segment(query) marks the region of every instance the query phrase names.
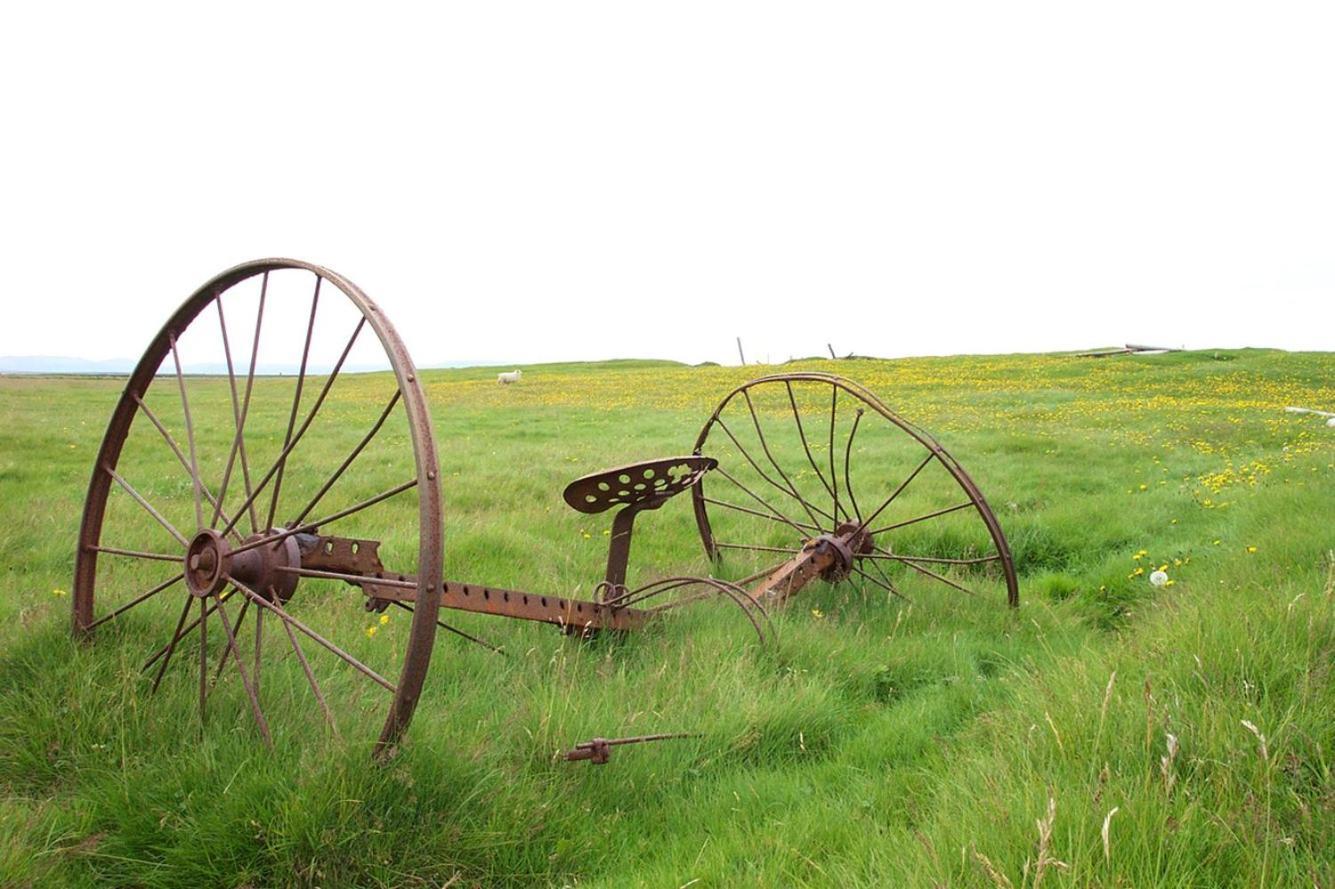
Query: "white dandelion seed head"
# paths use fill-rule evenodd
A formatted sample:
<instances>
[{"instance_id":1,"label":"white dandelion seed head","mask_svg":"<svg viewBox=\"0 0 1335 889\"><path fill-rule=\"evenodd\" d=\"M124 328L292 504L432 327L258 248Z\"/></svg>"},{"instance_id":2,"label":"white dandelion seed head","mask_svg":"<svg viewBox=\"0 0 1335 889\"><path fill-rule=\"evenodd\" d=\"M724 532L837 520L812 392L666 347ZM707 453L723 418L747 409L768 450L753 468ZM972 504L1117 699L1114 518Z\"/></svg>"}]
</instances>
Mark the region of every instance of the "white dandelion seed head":
<instances>
[{"instance_id":1,"label":"white dandelion seed head","mask_svg":"<svg viewBox=\"0 0 1335 889\"><path fill-rule=\"evenodd\" d=\"M1149 580L1152 585L1156 587L1160 587L1165 586L1168 580L1168 576L1166 572L1162 570L1156 570L1150 574Z\"/></svg>"}]
</instances>

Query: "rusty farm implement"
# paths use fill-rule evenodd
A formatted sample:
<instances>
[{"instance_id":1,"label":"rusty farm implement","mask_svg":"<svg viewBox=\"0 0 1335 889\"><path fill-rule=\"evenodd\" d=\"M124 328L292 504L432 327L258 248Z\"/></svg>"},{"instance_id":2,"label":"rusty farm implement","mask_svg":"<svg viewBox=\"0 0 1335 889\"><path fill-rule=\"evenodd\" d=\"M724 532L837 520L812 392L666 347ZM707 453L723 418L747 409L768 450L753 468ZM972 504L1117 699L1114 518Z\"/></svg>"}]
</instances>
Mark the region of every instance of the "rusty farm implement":
<instances>
[{"instance_id":1,"label":"rusty farm implement","mask_svg":"<svg viewBox=\"0 0 1335 889\"><path fill-rule=\"evenodd\" d=\"M380 307L349 281L325 267L274 258L236 266L203 285L167 320L126 382L97 454L81 522L72 600L74 633L87 638L111 625L143 640L143 680L156 692L171 666L197 672L201 719L224 671L234 671L262 738L272 739L267 707L292 712L300 692L337 733L336 709L354 709L356 725L380 723L376 751L387 751L406 730L419 700L440 629L488 644L444 620L452 610L545 623L577 636L638 631L684 605L709 598L739 610L762 640L771 635L770 613L815 580L888 597L946 594L1017 605L1017 581L1003 532L980 491L961 466L929 435L902 419L863 387L828 373L777 374L748 382L724 396L687 453L625 465L574 480L563 491L566 504L589 516L614 510L605 572L586 598L445 578L441 461L422 382L400 338ZM688 491L710 572L627 583L635 518ZM573 750L570 758L604 762L610 747L660 736L592 741ZM192 353L218 356L204 371L185 362ZM352 373L388 365L392 373Z\"/></svg>"}]
</instances>

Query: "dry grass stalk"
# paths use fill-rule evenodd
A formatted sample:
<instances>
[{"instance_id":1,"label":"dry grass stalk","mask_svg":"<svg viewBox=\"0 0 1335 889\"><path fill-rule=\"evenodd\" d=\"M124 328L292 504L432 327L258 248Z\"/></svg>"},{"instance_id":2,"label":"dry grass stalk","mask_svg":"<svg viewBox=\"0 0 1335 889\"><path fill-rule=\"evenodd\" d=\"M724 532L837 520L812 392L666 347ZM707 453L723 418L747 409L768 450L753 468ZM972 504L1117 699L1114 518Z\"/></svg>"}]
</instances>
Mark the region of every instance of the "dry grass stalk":
<instances>
[{"instance_id":1,"label":"dry grass stalk","mask_svg":"<svg viewBox=\"0 0 1335 889\"><path fill-rule=\"evenodd\" d=\"M1110 778L1110 770L1106 760L1098 776L1097 785L1092 802L1096 805L1100 802L1103 792Z\"/></svg>"},{"instance_id":2,"label":"dry grass stalk","mask_svg":"<svg viewBox=\"0 0 1335 889\"><path fill-rule=\"evenodd\" d=\"M1269 763L1269 758L1267 742L1265 735L1260 731L1256 725L1247 720L1242 720L1241 724L1251 732L1257 739L1259 743L1259 753L1265 763Z\"/></svg>"},{"instance_id":3,"label":"dry grass stalk","mask_svg":"<svg viewBox=\"0 0 1335 889\"><path fill-rule=\"evenodd\" d=\"M1106 815L1101 828L1101 835L1104 854L1106 862L1110 862L1110 827L1113 816L1119 811L1119 807L1113 807Z\"/></svg>"},{"instance_id":4,"label":"dry grass stalk","mask_svg":"<svg viewBox=\"0 0 1335 889\"><path fill-rule=\"evenodd\" d=\"M1065 752L1061 736L1049 713L1045 710L1045 719L1053 734L1059 749L1063 755Z\"/></svg>"},{"instance_id":5,"label":"dry grass stalk","mask_svg":"<svg viewBox=\"0 0 1335 889\"><path fill-rule=\"evenodd\" d=\"M1335 598L1335 550L1330 550L1327 555L1328 563L1328 576L1324 591L1327 600Z\"/></svg>"},{"instance_id":6,"label":"dry grass stalk","mask_svg":"<svg viewBox=\"0 0 1335 889\"><path fill-rule=\"evenodd\" d=\"M985 873L997 889L1013 889L1013 884L996 866L987 856L975 849L973 853L975 859L982 867Z\"/></svg>"},{"instance_id":7,"label":"dry grass stalk","mask_svg":"<svg viewBox=\"0 0 1335 889\"><path fill-rule=\"evenodd\" d=\"M1143 687L1143 696L1146 707L1146 721L1145 730L1144 749L1147 755L1150 749L1153 734L1155 701L1153 696L1151 679L1147 675Z\"/></svg>"},{"instance_id":8,"label":"dry grass stalk","mask_svg":"<svg viewBox=\"0 0 1335 889\"><path fill-rule=\"evenodd\" d=\"M1166 733L1166 745L1167 753L1160 760L1160 768L1164 781L1166 794L1171 795L1176 779L1174 765L1179 749L1178 737L1171 733Z\"/></svg>"},{"instance_id":9,"label":"dry grass stalk","mask_svg":"<svg viewBox=\"0 0 1335 889\"><path fill-rule=\"evenodd\" d=\"M1102 702L1096 738L1101 739L1107 712L1114 686L1117 674L1116 670L1113 670L1108 680Z\"/></svg>"},{"instance_id":10,"label":"dry grass stalk","mask_svg":"<svg viewBox=\"0 0 1335 889\"><path fill-rule=\"evenodd\" d=\"M1034 872L1033 889L1040 887L1048 867L1054 867L1061 870L1067 869L1068 865L1064 862L1052 857L1050 853L1052 830L1055 819L1056 807L1055 796L1050 795L1047 810L1046 816L1036 821L1039 834L1038 851Z\"/></svg>"}]
</instances>

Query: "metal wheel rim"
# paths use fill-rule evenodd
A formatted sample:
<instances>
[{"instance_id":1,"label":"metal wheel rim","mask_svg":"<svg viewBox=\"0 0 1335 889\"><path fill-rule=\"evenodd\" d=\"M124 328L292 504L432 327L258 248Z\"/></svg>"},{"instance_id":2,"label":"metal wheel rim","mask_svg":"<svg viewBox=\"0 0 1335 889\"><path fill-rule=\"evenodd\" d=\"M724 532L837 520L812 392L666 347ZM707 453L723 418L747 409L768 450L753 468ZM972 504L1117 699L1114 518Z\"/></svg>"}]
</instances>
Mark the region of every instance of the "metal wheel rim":
<instances>
[{"instance_id":1,"label":"metal wheel rim","mask_svg":"<svg viewBox=\"0 0 1335 889\"><path fill-rule=\"evenodd\" d=\"M700 456L712 430L734 398L760 386L778 383L811 382L828 384L837 392L841 390L864 404L916 441L938 460L967 496L996 548L1007 590L1007 605L1013 608L1019 605L1018 582L1011 553L1003 531L984 495L963 467L933 436L896 414L873 393L859 384L838 375L818 372L796 372L767 375L747 382L731 390L722 400L701 429L694 444L693 453ZM704 484L692 487L692 503L699 533L707 555L712 561L719 556L709 519Z\"/></svg>"},{"instance_id":2,"label":"metal wheel rim","mask_svg":"<svg viewBox=\"0 0 1335 889\"><path fill-rule=\"evenodd\" d=\"M419 500L418 523L417 595L420 606L414 609L408 644L391 704L374 750L378 756L387 754L410 723L427 673L436 631L435 617L442 594L443 546L443 515L438 472L438 459L427 402L410 356L395 328L370 298L350 280L322 266L294 259L272 258L242 263L219 274L195 291L162 326L132 372L112 414L96 457L81 521L72 594L72 626L75 636L88 637L92 625L98 551L108 498L114 480L103 467L116 468L139 407L136 398L142 398L172 350L175 339L217 298L236 284L269 272L291 269L304 270L334 285L355 307L375 333L391 365L409 422Z\"/></svg>"}]
</instances>

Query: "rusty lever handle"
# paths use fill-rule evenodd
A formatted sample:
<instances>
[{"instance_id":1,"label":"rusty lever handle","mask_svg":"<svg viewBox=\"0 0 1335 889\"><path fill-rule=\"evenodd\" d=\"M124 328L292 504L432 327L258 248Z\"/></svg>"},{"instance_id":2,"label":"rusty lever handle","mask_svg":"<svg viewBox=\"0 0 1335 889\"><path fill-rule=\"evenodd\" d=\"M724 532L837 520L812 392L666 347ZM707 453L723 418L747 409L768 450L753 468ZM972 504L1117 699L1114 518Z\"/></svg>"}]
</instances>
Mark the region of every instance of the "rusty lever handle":
<instances>
[{"instance_id":1,"label":"rusty lever handle","mask_svg":"<svg viewBox=\"0 0 1335 889\"><path fill-rule=\"evenodd\" d=\"M594 738L588 741L578 743L575 747L565 753L563 759L568 762L589 761L594 764L604 764L609 761L612 747L623 745L692 737L699 737L697 733L677 732L679 733L663 733L610 739L604 738Z\"/></svg>"}]
</instances>

